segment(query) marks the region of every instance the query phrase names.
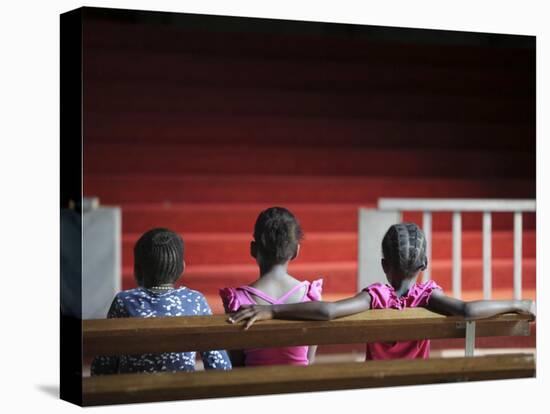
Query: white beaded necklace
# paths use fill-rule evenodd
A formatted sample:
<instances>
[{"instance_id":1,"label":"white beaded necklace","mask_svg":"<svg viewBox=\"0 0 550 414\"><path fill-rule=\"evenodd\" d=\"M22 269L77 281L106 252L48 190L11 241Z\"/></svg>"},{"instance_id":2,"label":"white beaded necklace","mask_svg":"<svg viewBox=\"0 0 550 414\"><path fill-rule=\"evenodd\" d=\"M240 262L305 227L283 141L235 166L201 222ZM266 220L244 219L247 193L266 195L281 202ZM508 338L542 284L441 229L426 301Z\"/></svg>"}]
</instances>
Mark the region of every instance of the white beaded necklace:
<instances>
[{"instance_id":1,"label":"white beaded necklace","mask_svg":"<svg viewBox=\"0 0 550 414\"><path fill-rule=\"evenodd\" d=\"M151 290L172 290L175 288L172 286L154 286L147 289Z\"/></svg>"}]
</instances>

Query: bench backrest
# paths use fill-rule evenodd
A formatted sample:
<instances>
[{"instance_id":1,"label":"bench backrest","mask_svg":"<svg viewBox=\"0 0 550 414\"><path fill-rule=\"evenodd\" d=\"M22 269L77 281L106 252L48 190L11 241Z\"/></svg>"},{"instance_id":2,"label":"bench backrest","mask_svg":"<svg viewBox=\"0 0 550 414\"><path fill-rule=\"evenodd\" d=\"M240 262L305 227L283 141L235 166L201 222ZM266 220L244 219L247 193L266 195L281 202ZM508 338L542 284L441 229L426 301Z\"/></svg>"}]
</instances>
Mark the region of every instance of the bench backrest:
<instances>
[{"instance_id":1,"label":"bench backrest","mask_svg":"<svg viewBox=\"0 0 550 414\"><path fill-rule=\"evenodd\" d=\"M215 349L241 349L257 347L362 343L367 342L411 340L429 338L459 338L465 336L465 321L462 317L446 316L431 312L423 308L413 308L400 311L394 310L373 310L331 321L288 321L274 320L258 322L247 331L243 330L243 325L228 324L226 315L183 317L106 319L83 321L83 347L85 356L167 352L200 351ZM506 314L490 318L476 321L476 336L529 336L529 316L514 314Z\"/></svg>"}]
</instances>

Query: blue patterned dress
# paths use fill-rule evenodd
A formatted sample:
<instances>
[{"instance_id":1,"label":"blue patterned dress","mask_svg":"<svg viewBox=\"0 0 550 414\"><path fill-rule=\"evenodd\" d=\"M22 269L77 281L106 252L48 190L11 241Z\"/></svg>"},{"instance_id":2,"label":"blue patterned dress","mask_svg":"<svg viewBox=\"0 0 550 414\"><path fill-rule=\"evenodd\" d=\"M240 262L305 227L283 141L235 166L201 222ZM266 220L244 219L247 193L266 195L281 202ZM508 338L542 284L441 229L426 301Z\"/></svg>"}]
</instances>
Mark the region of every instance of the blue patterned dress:
<instances>
[{"instance_id":1,"label":"blue patterned dress","mask_svg":"<svg viewBox=\"0 0 550 414\"><path fill-rule=\"evenodd\" d=\"M156 293L141 287L117 293L108 312L107 318L184 316L201 315L212 315L211 310L204 296L199 292L183 287L162 293ZM112 356L99 356L92 361L91 375L171 371L194 371L196 352L169 352L171 353ZM205 369L213 369L228 370L232 368L231 363L226 351L221 350L201 352L201 355Z\"/></svg>"}]
</instances>

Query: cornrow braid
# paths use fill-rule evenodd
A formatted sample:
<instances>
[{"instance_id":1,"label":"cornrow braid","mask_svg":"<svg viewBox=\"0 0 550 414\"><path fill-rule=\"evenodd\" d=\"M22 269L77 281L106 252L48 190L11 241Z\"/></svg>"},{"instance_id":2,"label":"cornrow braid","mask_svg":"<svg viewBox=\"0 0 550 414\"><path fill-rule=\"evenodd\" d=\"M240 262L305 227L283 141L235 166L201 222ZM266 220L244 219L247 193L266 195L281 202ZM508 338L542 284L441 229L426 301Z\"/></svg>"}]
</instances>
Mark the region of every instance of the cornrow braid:
<instances>
[{"instance_id":1,"label":"cornrow braid","mask_svg":"<svg viewBox=\"0 0 550 414\"><path fill-rule=\"evenodd\" d=\"M183 271L184 241L177 233L165 228L155 228L144 233L136 243L134 247L134 272L136 280L140 286L149 287L165 283L173 283L179 278Z\"/></svg>"},{"instance_id":2,"label":"cornrow braid","mask_svg":"<svg viewBox=\"0 0 550 414\"><path fill-rule=\"evenodd\" d=\"M405 277L410 277L420 270L425 270L427 265L426 248L426 239L422 230L414 223L399 223L391 226L386 233L382 242L382 249L383 257L387 260Z\"/></svg>"}]
</instances>

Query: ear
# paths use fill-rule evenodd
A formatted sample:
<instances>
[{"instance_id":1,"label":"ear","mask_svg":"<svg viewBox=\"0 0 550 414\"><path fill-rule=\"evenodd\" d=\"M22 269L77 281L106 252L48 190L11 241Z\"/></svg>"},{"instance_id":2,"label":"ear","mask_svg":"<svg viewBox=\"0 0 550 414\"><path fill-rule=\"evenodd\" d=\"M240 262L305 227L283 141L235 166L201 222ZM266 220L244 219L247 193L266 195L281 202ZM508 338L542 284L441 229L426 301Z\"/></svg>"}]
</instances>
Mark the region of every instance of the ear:
<instances>
[{"instance_id":1,"label":"ear","mask_svg":"<svg viewBox=\"0 0 550 414\"><path fill-rule=\"evenodd\" d=\"M421 271L425 271L427 269L428 265L428 259L426 256L425 259L423 267L422 266Z\"/></svg>"},{"instance_id":2,"label":"ear","mask_svg":"<svg viewBox=\"0 0 550 414\"><path fill-rule=\"evenodd\" d=\"M255 241L251 241L250 244L250 254L255 260L257 257L257 246Z\"/></svg>"},{"instance_id":3,"label":"ear","mask_svg":"<svg viewBox=\"0 0 550 414\"><path fill-rule=\"evenodd\" d=\"M295 252L293 256L290 260L293 260L297 258L299 254L300 248L300 244L297 244L297 247Z\"/></svg>"},{"instance_id":4,"label":"ear","mask_svg":"<svg viewBox=\"0 0 550 414\"><path fill-rule=\"evenodd\" d=\"M388 261L384 258L381 259L381 263L384 273L387 274L388 274L389 270L389 265Z\"/></svg>"}]
</instances>

